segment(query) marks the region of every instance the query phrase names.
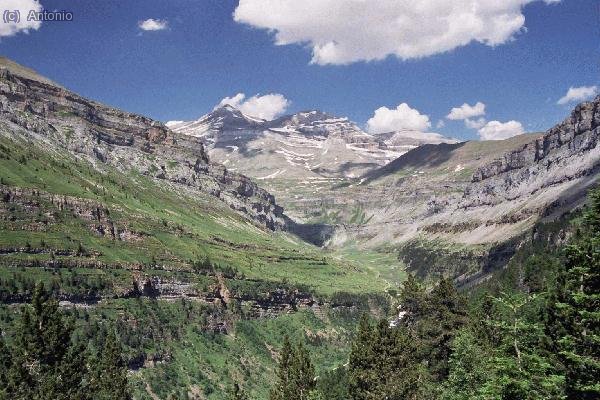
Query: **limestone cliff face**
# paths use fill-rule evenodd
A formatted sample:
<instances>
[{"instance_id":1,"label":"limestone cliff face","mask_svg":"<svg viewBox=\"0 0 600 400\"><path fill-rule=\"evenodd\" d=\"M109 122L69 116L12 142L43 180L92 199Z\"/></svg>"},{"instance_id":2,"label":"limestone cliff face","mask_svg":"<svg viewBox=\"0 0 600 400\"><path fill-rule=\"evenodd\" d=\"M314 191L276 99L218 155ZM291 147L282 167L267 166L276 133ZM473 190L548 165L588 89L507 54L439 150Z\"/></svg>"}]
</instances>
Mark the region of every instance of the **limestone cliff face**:
<instances>
[{"instance_id":1,"label":"limestone cliff face","mask_svg":"<svg viewBox=\"0 0 600 400\"><path fill-rule=\"evenodd\" d=\"M37 140L58 151L66 150L80 157L84 157L101 169L107 165L123 171L133 170L152 178L168 186L175 186L184 193L194 196L207 194L218 198L232 208L249 217L257 223L271 230L284 229L288 221L272 195L259 187L245 176L231 172L221 165L210 162L202 144L198 139L173 132L161 123L146 117L112 108L87 99L44 80L20 75L6 68L0 68L0 123L4 123L5 129L0 129L3 135Z\"/></svg>"},{"instance_id":2,"label":"limestone cliff face","mask_svg":"<svg viewBox=\"0 0 600 400\"><path fill-rule=\"evenodd\" d=\"M465 206L492 205L509 200L514 200L531 195L541 190L580 180L595 173L600 165L600 148L599 144L600 130L600 96L593 101L578 105L569 118L551 129L542 137L517 150L506 153L499 159L477 169L473 175L472 183L465 192Z\"/></svg>"}]
</instances>

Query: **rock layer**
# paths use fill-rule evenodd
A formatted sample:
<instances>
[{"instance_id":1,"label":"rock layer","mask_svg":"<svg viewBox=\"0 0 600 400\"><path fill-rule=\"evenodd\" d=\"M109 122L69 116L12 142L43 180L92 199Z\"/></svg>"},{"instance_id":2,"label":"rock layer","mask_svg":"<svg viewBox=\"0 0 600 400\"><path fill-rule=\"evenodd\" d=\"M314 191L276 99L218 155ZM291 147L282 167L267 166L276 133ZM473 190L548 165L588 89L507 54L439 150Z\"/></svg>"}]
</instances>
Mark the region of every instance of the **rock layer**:
<instances>
[{"instance_id":1,"label":"rock layer","mask_svg":"<svg viewBox=\"0 0 600 400\"><path fill-rule=\"evenodd\" d=\"M257 223L271 230L284 229L287 223L287 219L271 194L259 187L245 176L230 171L221 165L210 161L201 142L194 138L174 132L161 123L152 119L106 106L86 99L51 83L22 76L7 68L0 68L0 122L4 121L6 129L2 129L2 134L15 138L34 138L59 151L67 150L91 161L100 169L104 166L111 166L123 171L132 170L160 181L167 185L177 186L188 194L202 193L217 197L232 208L247 216Z\"/></svg>"}]
</instances>

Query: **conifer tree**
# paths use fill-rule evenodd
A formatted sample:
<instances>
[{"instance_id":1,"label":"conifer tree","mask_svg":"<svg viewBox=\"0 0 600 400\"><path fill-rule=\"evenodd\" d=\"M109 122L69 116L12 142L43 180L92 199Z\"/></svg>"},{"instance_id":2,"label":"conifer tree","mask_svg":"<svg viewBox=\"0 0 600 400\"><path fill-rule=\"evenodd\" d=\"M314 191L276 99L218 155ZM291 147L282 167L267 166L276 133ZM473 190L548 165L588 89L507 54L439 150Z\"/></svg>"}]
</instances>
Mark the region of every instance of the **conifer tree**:
<instances>
[{"instance_id":1,"label":"conifer tree","mask_svg":"<svg viewBox=\"0 0 600 400\"><path fill-rule=\"evenodd\" d=\"M449 376L442 386L442 391L441 398L447 400L482 400L485 398L481 390L485 382L495 379L487 364L489 356L480 346L476 337L472 333L467 330L461 330L455 338L452 344L452 352L449 361Z\"/></svg>"},{"instance_id":2,"label":"conifer tree","mask_svg":"<svg viewBox=\"0 0 600 400\"><path fill-rule=\"evenodd\" d=\"M419 333L424 349L428 354L424 358L428 360L431 372L438 380L446 379L448 372L448 362L450 357L452 342L460 330L468 321L465 299L459 294L451 280L442 278L427 298L426 311L421 319Z\"/></svg>"},{"instance_id":3,"label":"conifer tree","mask_svg":"<svg viewBox=\"0 0 600 400\"><path fill-rule=\"evenodd\" d=\"M423 315L425 312L425 307L426 303L425 299L426 295L425 290L421 284L417 280L414 275L409 274L406 281L403 284L400 294L400 305L399 310L403 313L402 324L408 327L412 327Z\"/></svg>"},{"instance_id":4,"label":"conifer tree","mask_svg":"<svg viewBox=\"0 0 600 400\"><path fill-rule=\"evenodd\" d=\"M315 371L308 352L301 340L296 347L292 358L291 375L291 381L292 389L295 393L296 398L299 400L307 400L315 387Z\"/></svg>"},{"instance_id":5,"label":"conifer tree","mask_svg":"<svg viewBox=\"0 0 600 400\"><path fill-rule=\"evenodd\" d=\"M583 400L600 398L600 331L600 189L590 194L590 206L583 219L584 225L580 236L567 250L567 259L565 267L559 279L559 287L553 300L554 330L559 332L556 343L566 369L566 390L568 399L579 399Z\"/></svg>"},{"instance_id":6,"label":"conifer tree","mask_svg":"<svg viewBox=\"0 0 600 400\"><path fill-rule=\"evenodd\" d=\"M287 335L284 340L279 360L277 379L276 385L271 389L270 396L270 400L306 400L315 396L315 376L314 367L310 359L309 353L301 342L294 348L291 344Z\"/></svg>"},{"instance_id":7,"label":"conifer tree","mask_svg":"<svg viewBox=\"0 0 600 400\"><path fill-rule=\"evenodd\" d=\"M70 323L65 320L58 307L58 302L50 297L42 284L38 284L35 288L31 304L23 309L20 323L16 335L11 367L7 379L7 391L11 399L80 399L67 391L67 384L81 386L85 380L86 370L81 367L73 370L71 375L65 376L63 372L68 362L68 355L71 344L71 336L73 329Z\"/></svg>"},{"instance_id":8,"label":"conifer tree","mask_svg":"<svg viewBox=\"0 0 600 400\"><path fill-rule=\"evenodd\" d=\"M7 389L8 373L11 363L11 355L9 350L5 344L2 336L2 332L0 330L0 400L7 400L8 398Z\"/></svg>"},{"instance_id":9,"label":"conifer tree","mask_svg":"<svg viewBox=\"0 0 600 400\"><path fill-rule=\"evenodd\" d=\"M127 378L127 369L122 357L122 349L120 341L117 338L114 329L109 329L97 363L93 387L95 392L94 399L103 400L128 400L132 398L128 387Z\"/></svg>"},{"instance_id":10,"label":"conifer tree","mask_svg":"<svg viewBox=\"0 0 600 400\"><path fill-rule=\"evenodd\" d=\"M535 300L535 296L518 293L504 293L499 297L493 299L498 306L491 322L499 332L500 341L494 349L492 356L489 360L489 366L493 379L488 379L483 386L482 392L486 398L527 399L562 399L564 379L559 373L551 358L545 353L541 344L543 333L541 325L527 316L527 307Z\"/></svg>"},{"instance_id":11,"label":"conifer tree","mask_svg":"<svg viewBox=\"0 0 600 400\"><path fill-rule=\"evenodd\" d=\"M271 389L270 396L270 400L286 400L292 397L291 376L291 368L294 355L292 346L287 335L284 338L283 344L279 358L276 385Z\"/></svg>"},{"instance_id":12,"label":"conifer tree","mask_svg":"<svg viewBox=\"0 0 600 400\"><path fill-rule=\"evenodd\" d=\"M360 320L356 336L353 342L349 360L349 392L353 400L360 400L368 398L368 394L372 387L376 377L376 371L373 369L375 358L372 347L372 342L374 338L374 333L367 314L363 314Z\"/></svg>"}]
</instances>

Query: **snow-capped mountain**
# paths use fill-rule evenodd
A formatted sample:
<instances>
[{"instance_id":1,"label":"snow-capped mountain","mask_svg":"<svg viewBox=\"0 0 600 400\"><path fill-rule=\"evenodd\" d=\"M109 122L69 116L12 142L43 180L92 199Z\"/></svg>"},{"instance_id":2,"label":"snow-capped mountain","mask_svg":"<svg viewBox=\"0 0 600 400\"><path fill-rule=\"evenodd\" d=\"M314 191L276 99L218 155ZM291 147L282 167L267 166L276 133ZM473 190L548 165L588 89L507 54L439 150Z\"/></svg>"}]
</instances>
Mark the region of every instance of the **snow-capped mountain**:
<instances>
[{"instance_id":1,"label":"snow-capped mountain","mask_svg":"<svg viewBox=\"0 0 600 400\"><path fill-rule=\"evenodd\" d=\"M399 132L374 136L365 132L356 124L347 118L334 116L317 110L307 111L281 117L272 121L267 121L247 115L227 104L196 120L188 122L178 121L167 122L167 126L177 132L200 138L205 144L211 159L225 164L229 169L237 170L258 180L285 179L342 179L360 176L372 169L384 165L413 148L426 143L456 142L435 133Z\"/></svg>"},{"instance_id":2,"label":"snow-capped mountain","mask_svg":"<svg viewBox=\"0 0 600 400\"><path fill-rule=\"evenodd\" d=\"M386 144L388 149L398 152L402 154L424 144L434 144L447 143L452 144L460 142L458 139L449 138L437 133L429 132L423 132L411 130L403 130L375 135L375 137Z\"/></svg>"}]
</instances>

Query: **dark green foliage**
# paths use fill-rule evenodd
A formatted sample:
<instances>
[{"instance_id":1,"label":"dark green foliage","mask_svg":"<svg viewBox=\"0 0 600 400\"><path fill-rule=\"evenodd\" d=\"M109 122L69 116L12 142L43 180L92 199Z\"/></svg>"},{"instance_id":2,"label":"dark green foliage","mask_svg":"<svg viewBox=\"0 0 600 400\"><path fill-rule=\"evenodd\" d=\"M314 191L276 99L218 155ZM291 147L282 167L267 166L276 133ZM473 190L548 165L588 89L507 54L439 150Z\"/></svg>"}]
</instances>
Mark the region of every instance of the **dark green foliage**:
<instances>
[{"instance_id":1,"label":"dark green foliage","mask_svg":"<svg viewBox=\"0 0 600 400\"><path fill-rule=\"evenodd\" d=\"M435 395L432 390L433 379L447 375L447 366L450 343L456 332L465 322L464 300L460 297L450 282L442 280L429 295L418 282L410 275L401 291L400 296L402 317L397 328L390 328L388 322L384 320L379 323L376 328L369 328L368 322L362 321L350 359L350 394L353 399L404 398L431 398Z\"/></svg>"},{"instance_id":2,"label":"dark green foliage","mask_svg":"<svg viewBox=\"0 0 600 400\"><path fill-rule=\"evenodd\" d=\"M440 397L446 400L469 400L482 398L482 388L485 382L495 378L490 375L490 369L487 364L488 358L488 353L480 346L476 337L470 331L465 329L459 332L452 343L451 355L448 362L449 366L449 375L446 381L442 384L441 395Z\"/></svg>"},{"instance_id":3,"label":"dark green foliage","mask_svg":"<svg viewBox=\"0 0 600 400\"><path fill-rule=\"evenodd\" d=\"M74 338L73 322L65 316L58 306L58 302L47 292L42 284L38 284L35 288L30 305L24 307L11 346L7 347L0 339L0 395L0 399L31 400L72 400L105 399L117 400L130 398L127 392L126 370L120 358L120 346L112 336L107 338L99 363L91 362L86 345ZM112 391L108 396L102 396L102 386L96 383L101 382ZM96 366L90 371L92 365Z\"/></svg>"},{"instance_id":4,"label":"dark green foliage","mask_svg":"<svg viewBox=\"0 0 600 400\"><path fill-rule=\"evenodd\" d=\"M94 369L92 389L95 394L95 399L102 400L127 400L131 399L127 382L127 370L121 355L122 353L121 343L117 339L114 329L109 329L102 349L99 355Z\"/></svg>"},{"instance_id":5,"label":"dark green foliage","mask_svg":"<svg viewBox=\"0 0 600 400\"><path fill-rule=\"evenodd\" d=\"M8 372L11 365L11 356L5 344L2 336L2 332L0 330L0 382L7 382L8 376ZM5 385L0 385L0 400L7 400L7 391Z\"/></svg>"},{"instance_id":6,"label":"dark green foliage","mask_svg":"<svg viewBox=\"0 0 600 400\"><path fill-rule=\"evenodd\" d=\"M70 352L71 344L72 324L66 321L58 308L58 302L50 297L41 284L36 287L31 305L23 309L18 331L14 340L15 345L12 351L12 361L6 384L6 390L10 398L19 399L83 399L75 390L66 389L66 385L75 383L76 386L84 387L86 378L86 368L70 368L74 360ZM67 370L74 373L68 377L62 373Z\"/></svg>"},{"instance_id":7,"label":"dark green foliage","mask_svg":"<svg viewBox=\"0 0 600 400\"><path fill-rule=\"evenodd\" d=\"M448 361L451 352L450 348L455 336L467 322L466 301L457 291L452 282L443 278L426 298L424 315L417 324L416 330L418 335L418 339L422 342L421 347L425 354L424 359L428 361L430 371L437 380L444 380L448 374Z\"/></svg>"},{"instance_id":8,"label":"dark green foliage","mask_svg":"<svg viewBox=\"0 0 600 400\"><path fill-rule=\"evenodd\" d=\"M308 398L310 393L315 387L315 371L308 352L303 343L299 342L293 354L291 369L291 385L297 395L296 398L300 400Z\"/></svg>"},{"instance_id":9,"label":"dark green foliage","mask_svg":"<svg viewBox=\"0 0 600 400\"><path fill-rule=\"evenodd\" d=\"M554 344L560 355L566 370L566 391L568 399L596 399L600 397L600 292L600 190L591 195L591 206L584 216L584 225L579 235L566 250L566 264L559 277L557 287L550 300L550 310L548 314L549 331L554 340Z\"/></svg>"},{"instance_id":10,"label":"dark green foliage","mask_svg":"<svg viewBox=\"0 0 600 400\"><path fill-rule=\"evenodd\" d=\"M528 312L535 304L538 296L516 293L514 294L504 294L500 297L493 299L495 307L492 317L488 322L497 333L495 336L498 340L492 340L492 345L483 370L487 371L488 377L479 392L488 397L507 399L562 399L564 378L560 373L556 360L546 352L543 345L544 339L543 326Z\"/></svg>"},{"instance_id":11,"label":"dark green foliage","mask_svg":"<svg viewBox=\"0 0 600 400\"><path fill-rule=\"evenodd\" d=\"M410 275L399 294L401 315L395 328L389 328L386 320L373 327L366 317L361 320L349 360L348 382L349 398L358 400L393 399L443 399L456 400L479 399L533 400L550 399L600 399L600 322L600 190L590 196L591 206L582 219L582 226L563 256L555 249L533 243L517 254L506 270L496 275L494 282L473 291L468 304L449 280L442 279L429 293Z\"/></svg>"},{"instance_id":12,"label":"dark green foliage","mask_svg":"<svg viewBox=\"0 0 600 400\"><path fill-rule=\"evenodd\" d=\"M330 371L325 371L317 378L317 390L325 400L347 400L349 397L348 385L349 387L348 375L348 371L344 366L340 366Z\"/></svg>"},{"instance_id":13,"label":"dark green foliage","mask_svg":"<svg viewBox=\"0 0 600 400\"><path fill-rule=\"evenodd\" d=\"M269 396L270 400L306 400L314 398L315 394L315 372L307 350L301 342L295 347L291 344L288 337L286 336L280 353L276 385L272 388Z\"/></svg>"},{"instance_id":14,"label":"dark green foliage","mask_svg":"<svg viewBox=\"0 0 600 400\"><path fill-rule=\"evenodd\" d=\"M239 384L235 383L231 392L228 397L228 400L249 400L246 394Z\"/></svg>"}]
</instances>

